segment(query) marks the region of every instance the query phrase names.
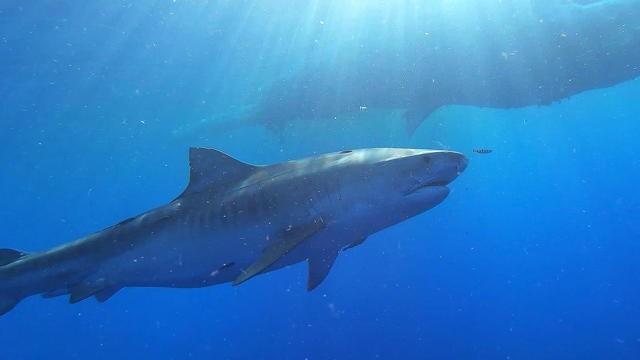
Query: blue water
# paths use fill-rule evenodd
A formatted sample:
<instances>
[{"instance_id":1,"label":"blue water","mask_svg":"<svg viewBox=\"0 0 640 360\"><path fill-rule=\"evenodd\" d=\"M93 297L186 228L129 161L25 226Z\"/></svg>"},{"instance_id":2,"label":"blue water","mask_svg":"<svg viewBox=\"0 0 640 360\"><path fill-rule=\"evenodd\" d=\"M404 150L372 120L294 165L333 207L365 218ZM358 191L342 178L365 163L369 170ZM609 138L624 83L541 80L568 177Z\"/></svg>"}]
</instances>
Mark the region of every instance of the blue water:
<instances>
[{"instance_id":1,"label":"blue water","mask_svg":"<svg viewBox=\"0 0 640 360\"><path fill-rule=\"evenodd\" d=\"M445 148L464 152L471 160L468 168L452 185L452 194L435 209L370 237L364 245L341 254L326 281L314 292L306 293L306 266L302 264L258 277L238 287L224 285L200 289L125 289L102 305L91 299L70 306L65 299L28 298L0 320L0 359L587 359L640 359L640 231L639 152L640 80L631 79L608 88L594 89L550 105L507 109L449 106L437 110L411 137L406 134L398 110L377 110L354 116L296 124L280 135L255 125L224 133L207 132L206 122L236 112L255 101L273 80L324 56L339 64L345 48L387 40L392 47L399 31L420 21L402 11L401 3L363 2L209 1L65 1L1 2L0 7L0 200L1 247L38 251L78 238L173 199L188 182L188 147L211 146L251 163L272 163L336 150L367 147ZM390 35L376 26L382 13L393 19L408 19ZM323 33L317 24L333 19L340 24ZM492 148L492 154L474 154L474 148Z\"/></svg>"}]
</instances>

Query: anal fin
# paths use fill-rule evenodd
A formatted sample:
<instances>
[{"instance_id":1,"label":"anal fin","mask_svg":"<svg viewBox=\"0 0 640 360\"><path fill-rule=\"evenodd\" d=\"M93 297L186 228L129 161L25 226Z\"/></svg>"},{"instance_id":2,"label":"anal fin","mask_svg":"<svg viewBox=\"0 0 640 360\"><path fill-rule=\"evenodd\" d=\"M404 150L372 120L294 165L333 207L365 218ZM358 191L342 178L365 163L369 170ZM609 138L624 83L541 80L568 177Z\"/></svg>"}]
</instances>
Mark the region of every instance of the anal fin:
<instances>
[{"instance_id":1,"label":"anal fin","mask_svg":"<svg viewBox=\"0 0 640 360\"><path fill-rule=\"evenodd\" d=\"M97 281L87 282L87 281L79 283L69 287L69 303L74 304L90 297L96 295L100 293L106 289L111 289L110 284L105 283L104 279L101 279Z\"/></svg>"},{"instance_id":2,"label":"anal fin","mask_svg":"<svg viewBox=\"0 0 640 360\"><path fill-rule=\"evenodd\" d=\"M121 289L118 287L108 287L104 289L94 294L94 295L98 302L102 303L106 301L118 292Z\"/></svg>"},{"instance_id":3,"label":"anal fin","mask_svg":"<svg viewBox=\"0 0 640 360\"><path fill-rule=\"evenodd\" d=\"M268 267L295 248L305 240L314 235L324 227L323 219L319 218L308 224L286 230L275 242L266 248L258 259L246 269L234 280L233 285L238 285L261 273Z\"/></svg>"},{"instance_id":4,"label":"anal fin","mask_svg":"<svg viewBox=\"0 0 640 360\"><path fill-rule=\"evenodd\" d=\"M58 289L46 292L42 294L42 298L48 299L60 296L68 295L69 294L69 290L66 288L61 288L59 289Z\"/></svg>"},{"instance_id":5,"label":"anal fin","mask_svg":"<svg viewBox=\"0 0 640 360\"><path fill-rule=\"evenodd\" d=\"M94 288L82 285L78 285L70 288L69 297L69 303L74 304L81 301L86 299L94 295L94 294L100 290Z\"/></svg>"},{"instance_id":6,"label":"anal fin","mask_svg":"<svg viewBox=\"0 0 640 360\"><path fill-rule=\"evenodd\" d=\"M62 288L50 291L42 294L42 298L52 298L67 295L71 295L69 300L72 304L83 300L93 296L100 302L105 302L121 289L119 287L109 286L108 287L92 286L88 284L79 284L68 289L66 288Z\"/></svg>"}]
</instances>

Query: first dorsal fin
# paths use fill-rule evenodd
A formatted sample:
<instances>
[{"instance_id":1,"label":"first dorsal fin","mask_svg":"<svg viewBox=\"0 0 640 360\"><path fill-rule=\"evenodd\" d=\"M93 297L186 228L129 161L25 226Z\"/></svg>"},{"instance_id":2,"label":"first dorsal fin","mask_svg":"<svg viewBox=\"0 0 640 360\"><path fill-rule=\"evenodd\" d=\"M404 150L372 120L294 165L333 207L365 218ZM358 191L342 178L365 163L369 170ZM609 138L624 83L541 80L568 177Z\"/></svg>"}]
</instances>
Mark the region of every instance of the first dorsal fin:
<instances>
[{"instance_id":1,"label":"first dorsal fin","mask_svg":"<svg viewBox=\"0 0 640 360\"><path fill-rule=\"evenodd\" d=\"M229 184L235 183L249 176L256 168L256 166L242 162L232 157L217 150L204 148L190 148L189 158L190 166L190 180L187 187L181 196L199 192L211 186L217 189L222 189L227 188Z\"/></svg>"}]
</instances>

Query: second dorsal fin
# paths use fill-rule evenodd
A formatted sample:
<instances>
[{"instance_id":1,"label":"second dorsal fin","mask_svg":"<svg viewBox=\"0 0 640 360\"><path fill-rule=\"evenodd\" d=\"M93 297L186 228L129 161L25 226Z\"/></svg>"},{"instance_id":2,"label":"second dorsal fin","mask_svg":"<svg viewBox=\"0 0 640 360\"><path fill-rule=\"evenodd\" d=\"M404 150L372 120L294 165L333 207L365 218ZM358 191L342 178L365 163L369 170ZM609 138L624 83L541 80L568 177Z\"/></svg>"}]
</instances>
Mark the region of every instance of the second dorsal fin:
<instances>
[{"instance_id":1,"label":"second dorsal fin","mask_svg":"<svg viewBox=\"0 0 640 360\"><path fill-rule=\"evenodd\" d=\"M2 266L7 265L20 259L28 255L28 254L25 253L17 250L11 249L0 249L0 266Z\"/></svg>"},{"instance_id":2,"label":"second dorsal fin","mask_svg":"<svg viewBox=\"0 0 640 360\"><path fill-rule=\"evenodd\" d=\"M217 150L204 148L190 148L189 158L190 166L190 179L187 187L181 196L202 191L210 186L216 189L227 189L230 185L242 180L250 175L257 167L237 160L232 157Z\"/></svg>"}]
</instances>

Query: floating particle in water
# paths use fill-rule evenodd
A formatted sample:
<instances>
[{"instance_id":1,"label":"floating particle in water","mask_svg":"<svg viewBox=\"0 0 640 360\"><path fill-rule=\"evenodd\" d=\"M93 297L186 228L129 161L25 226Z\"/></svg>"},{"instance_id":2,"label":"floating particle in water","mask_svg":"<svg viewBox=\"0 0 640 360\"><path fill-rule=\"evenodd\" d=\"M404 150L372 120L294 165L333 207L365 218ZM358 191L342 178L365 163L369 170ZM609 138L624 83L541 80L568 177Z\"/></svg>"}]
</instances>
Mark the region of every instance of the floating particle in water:
<instances>
[{"instance_id":1,"label":"floating particle in water","mask_svg":"<svg viewBox=\"0 0 640 360\"><path fill-rule=\"evenodd\" d=\"M220 267L217 269L216 269L210 273L210 276L213 277L217 276L220 272L234 265L234 262L228 262L230 263L225 263Z\"/></svg>"}]
</instances>

